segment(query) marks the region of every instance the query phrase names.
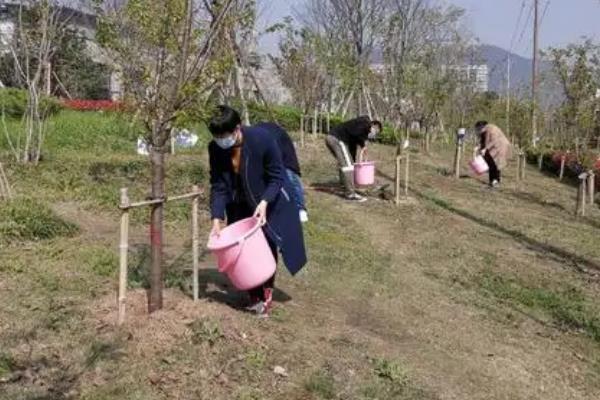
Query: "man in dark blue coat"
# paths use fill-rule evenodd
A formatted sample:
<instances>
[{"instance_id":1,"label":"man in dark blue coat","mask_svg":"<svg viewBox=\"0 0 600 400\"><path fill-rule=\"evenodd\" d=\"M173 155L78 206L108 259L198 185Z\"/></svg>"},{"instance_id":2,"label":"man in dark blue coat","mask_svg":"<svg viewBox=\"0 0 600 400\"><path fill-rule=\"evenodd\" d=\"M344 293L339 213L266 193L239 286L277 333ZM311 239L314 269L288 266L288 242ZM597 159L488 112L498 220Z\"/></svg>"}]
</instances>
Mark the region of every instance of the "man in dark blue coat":
<instances>
[{"instance_id":1,"label":"man in dark blue coat","mask_svg":"<svg viewBox=\"0 0 600 400\"><path fill-rule=\"evenodd\" d=\"M209 146L211 194L211 212L213 220L213 234L219 234L223 222L226 218L228 224L253 216L257 217L263 225L263 229L274 257L277 259L277 249L281 252L286 266L293 276L305 265L307 260L301 224L298 215L298 209L290 195L293 188L285 173L281 152L275 138L268 130L258 127L242 127L239 113L228 106L220 106L208 125L214 139ZM272 295L275 275L260 287L250 290L251 303L249 310L254 311L261 316L268 316L272 303Z\"/></svg>"}]
</instances>

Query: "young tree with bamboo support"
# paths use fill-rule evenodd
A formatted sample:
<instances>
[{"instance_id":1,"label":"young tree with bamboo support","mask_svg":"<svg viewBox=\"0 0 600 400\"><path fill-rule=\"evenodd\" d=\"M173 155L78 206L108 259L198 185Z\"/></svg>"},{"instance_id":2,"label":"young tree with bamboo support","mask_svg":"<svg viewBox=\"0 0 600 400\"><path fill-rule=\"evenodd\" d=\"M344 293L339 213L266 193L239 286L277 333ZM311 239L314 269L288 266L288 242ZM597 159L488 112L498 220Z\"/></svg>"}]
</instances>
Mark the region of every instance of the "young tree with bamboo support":
<instances>
[{"instance_id":1,"label":"young tree with bamboo support","mask_svg":"<svg viewBox=\"0 0 600 400\"><path fill-rule=\"evenodd\" d=\"M146 132L145 139L150 146L151 190L151 200L156 202L151 209L151 264L148 308L150 313L162 308L163 270L162 266L163 250L163 229L165 189L165 155L169 149L169 140L172 128L189 121L201 119L207 110L207 102L212 89L231 65L231 58L227 58L215 44L228 32L235 0L196 2L192 0L130 0L123 5L115 7L100 5L97 10L99 15L98 40L118 67L123 81L125 103L135 111Z\"/></svg>"}]
</instances>

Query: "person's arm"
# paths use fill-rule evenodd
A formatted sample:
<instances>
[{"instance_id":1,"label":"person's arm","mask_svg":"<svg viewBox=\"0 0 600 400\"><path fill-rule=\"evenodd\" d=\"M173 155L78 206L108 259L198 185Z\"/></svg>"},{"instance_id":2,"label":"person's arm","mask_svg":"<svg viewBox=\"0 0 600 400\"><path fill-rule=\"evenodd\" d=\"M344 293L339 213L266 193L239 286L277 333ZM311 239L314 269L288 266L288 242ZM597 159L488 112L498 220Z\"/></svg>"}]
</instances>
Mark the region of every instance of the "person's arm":
<instances>
[{"instance_id":1,"label":"person's arm","mask_svg":"<svg viewBox=\"0 0 600 400\"><path fill-rule=\"evenodd\" d=\"M220 223L225 220L225 213L228 196L228 188L223 173L223 167L218 161L217 156L215 153L216 149L213 145L209 145L209 152L210 176L211 193L210 195L211 215L213 222L213 232L218 234L220 230Z\"/></svg>"}]
</instances>

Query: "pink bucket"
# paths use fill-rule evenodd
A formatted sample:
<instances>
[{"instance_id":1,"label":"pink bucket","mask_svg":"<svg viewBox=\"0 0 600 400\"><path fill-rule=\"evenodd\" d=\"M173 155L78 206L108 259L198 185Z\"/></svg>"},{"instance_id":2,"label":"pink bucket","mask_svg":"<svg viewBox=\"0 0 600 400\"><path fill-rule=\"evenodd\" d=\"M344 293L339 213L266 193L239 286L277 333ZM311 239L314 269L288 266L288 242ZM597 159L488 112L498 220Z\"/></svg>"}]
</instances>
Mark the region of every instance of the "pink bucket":
<instances>
[{"instance_id":1,"label":"pink bucket","mask_svg":"<svg viewBox=\"0 0 600 400\"><path fill-rule=\"evenodd\" d=\"M371 185L375 183L375 163L371 161L367 161L354 164L354 181L356 185L361 186Z\"/></svg>"},{"instance_id":2,"label":"pink bucket","mask_svg":"<svg viewBox=\"0 0 600 400\"><path fill-rule=\"evenodd\" d=\"M220 272L226 274L234 286L240 290L247 290L260 286L275 274L276 268L276 263L262 229L257 218L252 217L237 222L224 228L219 236L211 235L208 242L207 247L217 258L218 267Z\"/></svg>"},{"instance_id":3,"label":"pink bucket","mask_svg":"<svg viewBox=\"0 0 600 400\"><path fill-rule=\"evenodd\" d=\"M477 155L469 164L474 173L478 175L481 175L485 173L489 170L489 166L485 160L481 155Z\"/></svg>"}]
</instances>

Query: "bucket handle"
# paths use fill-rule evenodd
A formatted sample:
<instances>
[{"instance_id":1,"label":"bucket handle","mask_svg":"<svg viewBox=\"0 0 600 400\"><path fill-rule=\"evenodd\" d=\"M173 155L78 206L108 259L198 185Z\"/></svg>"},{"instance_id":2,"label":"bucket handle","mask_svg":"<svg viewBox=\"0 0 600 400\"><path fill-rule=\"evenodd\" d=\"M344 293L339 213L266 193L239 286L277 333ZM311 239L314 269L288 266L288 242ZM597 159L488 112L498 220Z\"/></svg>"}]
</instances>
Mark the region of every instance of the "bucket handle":
<instances>
[{"instance_id":1,"label":"bucket handle","mask_svg":"<svg viewBox=\"0 0 600 400\"><path fill-rule=\"evenodd\" d=\"M224 266L224 267L221 271L222 273L226 272L234 266L238 262L244 247L246 241L245 237L243 237L238 240L237 244L238 250L233 262L228 265Z\"/></svg>"}]
</instances>

